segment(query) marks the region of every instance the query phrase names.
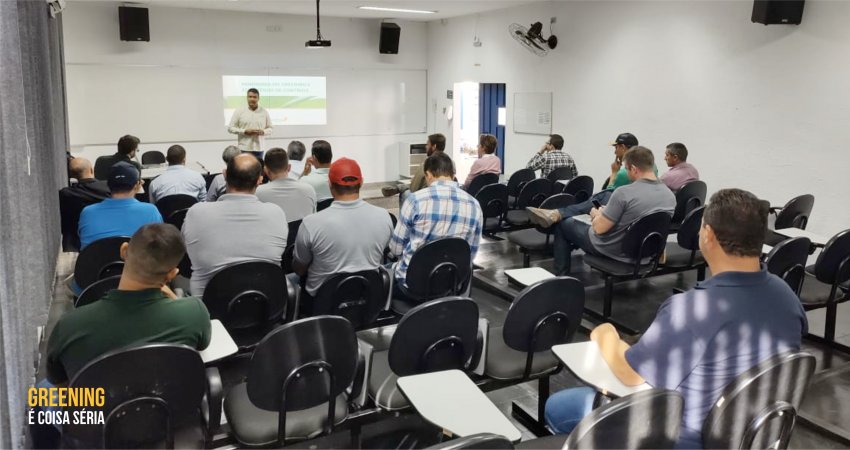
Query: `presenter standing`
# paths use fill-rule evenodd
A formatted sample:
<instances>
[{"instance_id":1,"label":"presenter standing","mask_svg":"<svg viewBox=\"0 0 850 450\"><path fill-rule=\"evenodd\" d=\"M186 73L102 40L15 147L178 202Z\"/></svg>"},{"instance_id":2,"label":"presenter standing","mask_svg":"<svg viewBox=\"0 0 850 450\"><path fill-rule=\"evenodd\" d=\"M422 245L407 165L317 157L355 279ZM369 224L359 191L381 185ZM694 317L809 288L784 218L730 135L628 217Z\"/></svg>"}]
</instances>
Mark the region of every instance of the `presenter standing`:
<instances>
[{"instance_id":1,"label":"presenter standing","mask_svg":"<svg viewBox=\"0 0 850 450\"><path fill-rule=\"evenodd\" d=\"M247 101L248 107L236 110L233 115L230 124L228 128L228 132L237 135L237 145L239 149L245 152L251 152L261 157L262 151L263 137L271 134L272 130L272 123L268 111L259 105L259 99L260 95L258 89L252 88L247 91Z\"/></svg>"}]
</instances>

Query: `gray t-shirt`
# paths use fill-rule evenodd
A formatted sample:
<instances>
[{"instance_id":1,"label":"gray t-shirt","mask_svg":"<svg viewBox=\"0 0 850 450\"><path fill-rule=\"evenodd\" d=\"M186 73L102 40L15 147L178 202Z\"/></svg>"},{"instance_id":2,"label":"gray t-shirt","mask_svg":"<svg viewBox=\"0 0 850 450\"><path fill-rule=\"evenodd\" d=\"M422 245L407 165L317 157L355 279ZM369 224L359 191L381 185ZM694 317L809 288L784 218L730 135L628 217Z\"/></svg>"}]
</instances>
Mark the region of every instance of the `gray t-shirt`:
<instances>
[{"instance_id":1,"label":"gray t-shirt","mask_svg":"<svg viewBox=\"0 0 850 450\"><path fill-rule=\"evenodd\" d=\"M287 177L282 177L263 185L259 186L256 192L256 196L263 202L276 204L283 210L289 222L300 220L307 216L316 212L316 193L312 186L306 183L300 183Z\"/></svg>"},{"instance_id":2,"label":"gray t-shirt","mask_svg":"<svg viewBox=\"0 0 850 450\"><path fill-rule=\"evenodd\" d=\"M301 177L299 181L306 183L313 187L316 193L317 200L319 201L327 199L332 197L328 183L329 168L313 168L309 175Z\"/></svg>"},{"instance_id":3,"label":"gray t-shirt","mask_svg":"<svg viewBox=\"0 0 850 450\"><path fill-rule=\"evenodd\" d=\"M223 174L217 174L213 179L208 189L205 201L210 202L215 202L219 197L225 193L226 189L226 183Z\"/></svg>"},{"instance_id":4,"label":"gray t-shirt","mask_svg":"<svg viewBox=\"0 0 850 450\"><path fill-rule=\"evenodd\" d=\"M327 209L304 218L297 235L295 246L294 259L302 264L309 265L306 286L307 293L314 296L324 280L338 273L363 271L376 268L381 265L383 253L390 239L393 230L390 216L386 210L369 204L362 200L343 202L335 201Z\"/></svg>"},{"instance_id":5,"label":"gray t-shirt","mask_svg":"<svg viewBox=\"0 0 850 450\"><path fill-rule=\"evenodd\" d=\"M612 229L601 235L596 234L591 227L589 231L590 240L596 250L606 256L624 262L633 262L623 254L622 243L628 227L646 214L661 211L668 212L672 217L676 204L675 197L663 182L655 180L640 179L628 185L616 188L602 212L603 216L615 223Z\"/></svg>"}]
</instances>

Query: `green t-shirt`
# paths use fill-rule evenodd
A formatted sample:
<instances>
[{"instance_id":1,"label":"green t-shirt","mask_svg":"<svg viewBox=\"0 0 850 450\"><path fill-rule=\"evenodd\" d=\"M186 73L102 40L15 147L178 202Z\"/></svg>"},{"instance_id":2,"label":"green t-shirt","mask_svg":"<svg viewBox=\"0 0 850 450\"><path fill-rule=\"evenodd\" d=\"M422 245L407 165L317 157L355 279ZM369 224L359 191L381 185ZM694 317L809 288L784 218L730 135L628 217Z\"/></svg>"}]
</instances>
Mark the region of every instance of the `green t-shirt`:
<instances>
[{"instance_id":1,"label":"green t-shirt","mask_svg":"<svg viewBox=\"0 0 850 450\"><path fill-rule=\"evenodd\" d=\"M628 177L627 172L624 164L619 170L616 175L613 183L609 183L606 189L612 190L625 185L631 184L631 181ZM658 175L658 171L657 166L654 166L654 171L656 176Z\"/></svg>"},{"instance_id":2,"label":"green t-shirt","mask_svg":"<svg viewBox=\"0 0 850 450\"><path fill-rule=\"evenodd\" d=\"M166 296L157 288L138 291L125 291L113 290L100 300L69 312L59 319L49 338L47 348L47 379L55 385L70 379L91 360L111 350L133 345L152 343L165 343L184 344L200 350L208 347L211 336L210 314L199 298L191 297L174 300Z\"/></svg>"}]
</instances>

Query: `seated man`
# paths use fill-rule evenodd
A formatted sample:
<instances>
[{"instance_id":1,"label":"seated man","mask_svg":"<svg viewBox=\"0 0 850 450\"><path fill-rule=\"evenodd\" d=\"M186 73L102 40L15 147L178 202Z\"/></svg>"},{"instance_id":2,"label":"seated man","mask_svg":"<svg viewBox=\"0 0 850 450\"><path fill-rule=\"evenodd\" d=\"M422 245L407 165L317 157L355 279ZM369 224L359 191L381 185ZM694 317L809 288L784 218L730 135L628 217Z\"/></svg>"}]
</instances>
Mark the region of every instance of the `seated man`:
<instances>
[{"instance_id":1,"label":"seated man","mask_svg":"<svg viewBox=\"0 0 850 450\"><path fill-rule=\"evenodd\" d=\"M501 174L501 161L495 154L498 141L495 136L488 134L482 134L479 139L478 154L478 159L472 165L469 173L463 185L463 189L467 190L476 176L486 173L490 173Z\"/></svg>"},{"instance_id":2,"label":"seated man","mask_svg":"<svg viewBox=\"0 0 850 450\"><path fill-rule=\"evenodd\" d=\"M210 202L215 202L219 197L225 193L226 189L226 184L223 172L214 177L207 191L205 201ZM226 166L233 158L241 153L238 147L231 145L226 147L222 154L222 158Z\"/></svg>"},{"instance_id":3,"label":"seated man","mask_svg":"<svg viewBox=\"0 0 850 450\"><path fill-rule=\"evenodd\" d=\"M208 346L211 336L210 315L199 298L176 298L167 285L178 273L177 265L185 253L185 245L179 231L169 224L150 224L137 229L129 242L122 245L120 252L125 264L118 288L107 293L101 300L70 311L61 317L49 337L47 347L47 380L54 385L67 382L90 361L108 351L131 345L159 342L182 344L201 350Z\"/></svg>"},{"instance_id":4,"label":"seated man","mask_svg":"<svg viewBox=\"0 0 850 450\"><path fill-rule=\"evenodd\" d=\"M699 180L699 174L696 168L691 164L686 162L688 155L688 151L684 144L676 142L669 144L666 148L665 161L670 169L660 177L661 181L672 191L675 193L687 183L694 180Z\"/></svg>"},{"instance_id":5,"label":"seated man","mask_svg":"<svg viewBox=\"0 0 850 450\"><path fill-rule=\"evenodd\" d=\"M264 171L270 182L262 185L257 188L256 194L260 201L275 204L283 210L289 222L300 220L307 216L316 212L316 193L311 185L299 182L289 177L291 168L286 151L280 148L274 148L267 151L264 156Z\"/></svg>"},{"instance_id":6,"label":"seated man","mask_svg":"<svg viewBox=\"0 0 850 450\"><path fill-rule=\"evenodd\" d=\"M656 388L676 390L684 396L684 411L681 432L676 448L702 448L701 430L708 412L726 385L743 372L775 354L800 350L802 336L807 330L807 318L797 296L782 279L769 273L759 260L767 223L767 208L751 193L736 189L725 189L714 194L705 210L699 245L713 276L687 292L671 296L658 310L656 317L644 335L631 347L620 339L616 330L609 324L602 324L591 332L591 339L599 345L602 355L614 374L626 385L635 386L645 382ZM546 402L545 417L548 424L557 433L568 433L589 410L595 392L588 388L575 388L556 393Z\"/></svg>"},{"instance_id":7,"label":"seated man","mask_svg":"<svg viewBox=\"0 0 850 450\"><path fill-rule=\"evenodd\" d=\"M103 238L119 236L131 236L143 225L151 223L159 223L163 221L159 212L154 205L137 201L134 196L141 189L143 182L140 178L140 172L136 167L128 162L119 162L109 167L107 184L111 192L111 198L106 199L99 203L85 207L80 216L79 226L80 246L84 250L90 243Z\"/></svg>"},{"instance_id":8,"label":"seated man","mask_svg":"<svg viewBox=\"0 0 850 450\"><path fill-rule=\"evenodd\" d=\"M382 187L382 193L386 198L399 193L399 209L403 205L408 196L412 193L427 187L424 172L424 159L412 176L409 184L399 182ZM446 139L444 135L437 133L427 137L425 145L426 157L430 157L435 152L444 152L446 144Z\"/></svg>"},{"instance_id":9,"label":"seated man","mask_svg":"<svg viewBox=\"0 0 850 450\"><path fill-rule=\"evenodd\" d=\"M106 180L108 176L110 167L116 163L121 161L131 163L140 171L142 170L141 164L134 160L137 152L140 141L137 137L130 135L125 135L118 140L117 147L117 151L114 155L98 157L95 162L94 175L98 180Z\"/></svg>"},{"instance_id":10,"label":"seated man","mask_svg":"<svg viewBox=\"0 0 850 450\"><path fill-rule=\"evenodd\" d=\"M303 182L312 186L316 193L317 200L320 201L332 198L329 188L328 179L328 173L333 156L331 145L326 141L322 140L318 140L313 142L311 150L311 157L306 161L303 173L299 181Z\"/></svg>"},{"instance_id":11,"label":"seated man","mask_svg":"<svg viewBox=\"0 0 850 450\"><path fill-rule=\"evenodd\" d=\"M283 211L276 205L262 202L254 195L258 185L262 182L262 170L260 161L252 154L245 153L235 156L228 165L224 174L228 190L214 203L205 202L197 204L188 210L182 229L193 271L190 282L191 295L202 297L207 283L219 271L232 264L253 260L261 260L279 264L286 246L288 230L286 217Z\"/></svg>"},{"instance_id":12,"label":"seated man","mask_svg":"<svg viewBox=\"0 0 850 450\"><path fill-rule=\"evenodd\" d=\"M94 178L92 166L89 160L81 157L69 159L69 176L77 180L76 184L63 188L59 192L59 199L61 226L63 237L63 246L66 251L79 251L80 244L78 229L81 212L85 207L100 202L112 195L106 182Z\"/></svg>"},{"instance_id":13,"label":"seated man","mask_svg":"<svg viewBox=\"0 0 850 450\"><path fill-rule=\"evenodd\" d=\"M559 222L555 228L554 257L556 275L570 274L571 250L578 248L589 254L598 254L624 262L634 262L622 252L622 243L628 227L642 216L649 213L660 211L668 212L672 216L676 203L675 197L669 189L659 181L653 171L654 161L652 152L645 147L635 146L626 152L623 159L624 167L632 183L614 191L606 206L590 210L591 225L572 217ZM554 224L545 220L545 216L530 215L534 221L547 227Z\"/></svg>"},{"instance_id":14,"label":"seated man","mask_svg":"<svg viewBox=\"0 0 850 450\"><path fill-rule=\"evenodd\" d=\"M569 167L571 172L570 180L578 175L578 173L575 163L571 156L563 151L564 138L557 134L551 134L549 139L527 164L527 169L537 170L541 170L541 177L547 177L549 173L561 167Z\"/></svg>"},{"instance_id":15,"label":"seated man","mask_svg":"<svg viewBox=\"0 0 850 450\"><path fill-rule=\"evenodd\" d=\"M166 159L169 165L165 173L160 175L151 181L149 190L150 202L155 204L159 200L167 196L181 194L189 195L196 198L200 202L205 200L207 192L206 183L202 175L198 172L190 169L185 166L186 160L186 151L181 145L173 145L167 149Z\"/></svg>"},{"instance_id":16,"label":"seated man","mask_svg":"<svg viewBox=\"0 0 850 450\"><path fill-rule=\"evenodd\" d=\"M445 237L458 237L467 241L471 249L471 259L475 258L482 233L483 217L481 208L475 199L460 188L454 180L454 166L450 157L442 152L436 152L426 159L424 166L427 188L414 192L403 205L398 222L392 236L389 247L390 252L400 258L395 274L394 290L399 297L406 297L406 279L407 269L413 254L418 248L429 242Z\"/></svg>"},{"instance_id":17,"label":"seated man","mask_svg":"<svg viewBox=\"0 0 850 450\"><path fill-rule=\"evenodd\" d=\"M295 140L290 142L287 148L287 153L291 167L288 176L295 181L300 179L304 169L304 159L306 152L305 145L300 141Z\"/></svg>"},{"instance_id":18,"label":"seated man","mask_svg":"<svg viewBox=\"0 0 850 450\"><path fill-rule=\"evenodd\" d=\"M336 274L356 272L378 268L381 264L384 250L387 246L393 230L391 218L386 210L372 205L360 199L359 194L363 179L360 168L356 161L346 158L341 158L332 164L329 171L330 189L335 201L326 209L303 219L297 235L294 254L293 269L302 279L306 276L305 290L307 295L302 295L300 304L303 312L309 315L312 307L310 299L315 296L324 281Z\"/></svg>"}]
</instances>

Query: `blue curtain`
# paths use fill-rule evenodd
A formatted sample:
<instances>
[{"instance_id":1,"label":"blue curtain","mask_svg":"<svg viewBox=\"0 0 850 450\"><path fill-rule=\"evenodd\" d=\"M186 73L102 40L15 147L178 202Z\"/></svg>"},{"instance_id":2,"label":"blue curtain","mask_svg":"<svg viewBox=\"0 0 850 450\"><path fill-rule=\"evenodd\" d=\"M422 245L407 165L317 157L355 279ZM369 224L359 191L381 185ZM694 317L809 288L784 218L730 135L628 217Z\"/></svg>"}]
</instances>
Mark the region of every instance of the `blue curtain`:
<instances>
[{"instance_id":1,"label":"blue curtain","mask_svg":"<svg viewBox=\"0 0 850 450\"><path fill-rule=\"evenodd\" d=\"M479 86L479 110L480 133L492 134L497 137L498 142L496 154L500 159L502 165L501 169L504 173L504 151L505 127L498 124L498 109L506 106L505 83L481 83Z\"/></svg>"}]
</instances>

